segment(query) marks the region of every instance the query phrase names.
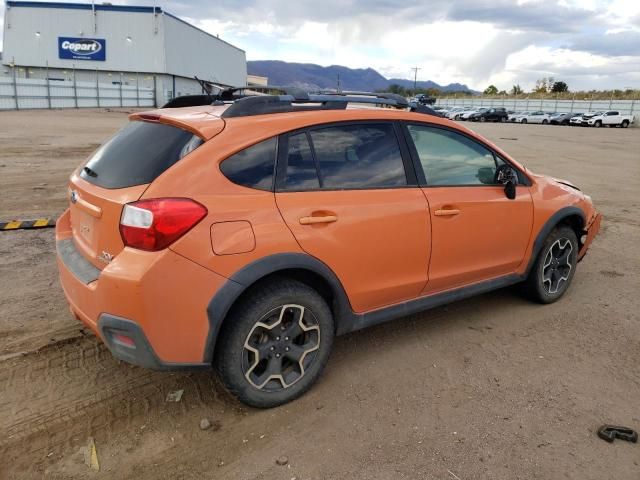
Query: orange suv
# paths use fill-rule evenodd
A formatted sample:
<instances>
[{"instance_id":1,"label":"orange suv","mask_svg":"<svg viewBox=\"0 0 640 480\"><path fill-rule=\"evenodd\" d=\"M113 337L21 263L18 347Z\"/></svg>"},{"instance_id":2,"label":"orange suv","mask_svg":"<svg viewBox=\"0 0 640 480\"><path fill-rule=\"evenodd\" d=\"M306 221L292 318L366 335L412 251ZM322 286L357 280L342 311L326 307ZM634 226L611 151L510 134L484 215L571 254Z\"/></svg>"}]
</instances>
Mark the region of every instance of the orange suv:
<instances>
[{"instance_id":1,"label":"orange suv","mask_svg":"<svg viewBox=\"0 0 640 480\"><path fill-rule=\"evenodd\" d=\"M132 114L131 121L71 175L68 192L70 204L55 226L60 280L73 314L103 340L116 358L154 370L215 366L228 389L247 405L273 407L299 397L317 380L329 356L335 336L522 281L529 296L541 303L555 302L564 294L601 223L589 197L568 182L534 174L490 142L458 124L428 113L420 105L411 112L403 98L388 94L228 96L211 104Z\"/></svg>"}]
</instances>

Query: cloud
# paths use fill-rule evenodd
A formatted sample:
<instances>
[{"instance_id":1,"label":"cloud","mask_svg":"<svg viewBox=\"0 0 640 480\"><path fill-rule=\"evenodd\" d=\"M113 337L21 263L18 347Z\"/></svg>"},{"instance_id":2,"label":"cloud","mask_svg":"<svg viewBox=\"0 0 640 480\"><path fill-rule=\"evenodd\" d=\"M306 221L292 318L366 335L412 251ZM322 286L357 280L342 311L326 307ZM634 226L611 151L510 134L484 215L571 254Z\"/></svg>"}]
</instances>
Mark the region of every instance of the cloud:
<instances>
[{"instance_id":1,"label":"cloud","mask_svg":"<svg viewBox=\"0 0 640 480\"><path fill-rule=\"evenodd\" d=\"M629 86L640 87L640 0L322 0L216 0L111 0L115 3L159 5L164 9L244 49L249 60L268 59L327 65L337 64L355 68L375 68L387 77L408 78L414 65L420 67L419 78L444 84L460 82L482 91L490 82L508 90L514 82L530 89L540 76L568 77L571 88L611 88ZM0 0L0 26L2 21L4 0Z\"/></svg>"},{"instance_id":2,"label":"cloud","mask_svg":"<svg viewBox=\"0 0 640 480\"><path fill-rule=\"evenodd\" d=\"M601 35L581 35L565 46L572 50L583 51L610 57L623 56L636 56L640 55L640 31L629 30L620 32Z\"/></svg>"}]
</instances>

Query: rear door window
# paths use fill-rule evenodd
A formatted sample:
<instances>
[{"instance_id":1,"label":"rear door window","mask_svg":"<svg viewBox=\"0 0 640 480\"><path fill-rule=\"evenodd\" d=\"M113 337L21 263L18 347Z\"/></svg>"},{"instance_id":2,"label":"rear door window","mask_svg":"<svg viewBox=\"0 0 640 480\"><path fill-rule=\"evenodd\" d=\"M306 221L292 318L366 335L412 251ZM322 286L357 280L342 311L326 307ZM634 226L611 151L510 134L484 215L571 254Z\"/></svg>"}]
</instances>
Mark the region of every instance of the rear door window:
<instances>
[{"instance_id":1,"label":"rear door window","mask_svg":"<svg viewBox=\"0 0 640 480\"><path fill-rule=\"evenodd\" d=\"M302 132L288 137L288 145L286 173L285 181L286 189L291 191L310 190L319 189L320 183L316 166L306 132Z\"/></svg>"},{"instance_id":2,"label":"rear door window","mask_svg":"<svg viewBox=\"0 0 640 480\"><path fill-rule=\"evenodd\" d=\"M323 189L364 189L407 186L407 180L399 144L392 124L364 124L360 125L347 125L314 129L309 132L317 161Z\"/></svg>"},{"instance_id":3,"label":"rear door window","mask_svg":"<svg viewBox=\"0 0 640 480\"><path fill-rule=\"evenodd\" d=\"M279 182L279 190L296 191L324 189L331 190L392 188L406 186L408 183L400 147L393 124L389 123L365 123L319 127L288 136L288 151L281 158L285 161L282 167L285 171Z\"/></svg>"},{"instance_id":4,"label":"rear door window","mask_svg":"<svg viewBox=\"0 0 640 480\"><path fill-rule=\"evenodd\" d=\"M116 189L146 184L150 183L166 170L203 143L202 139L190 132L171 125L141 121L132 121L98 149L87 162L80 174L83 179L98 186L110 189Z\"/></svg>"}]
</instances>

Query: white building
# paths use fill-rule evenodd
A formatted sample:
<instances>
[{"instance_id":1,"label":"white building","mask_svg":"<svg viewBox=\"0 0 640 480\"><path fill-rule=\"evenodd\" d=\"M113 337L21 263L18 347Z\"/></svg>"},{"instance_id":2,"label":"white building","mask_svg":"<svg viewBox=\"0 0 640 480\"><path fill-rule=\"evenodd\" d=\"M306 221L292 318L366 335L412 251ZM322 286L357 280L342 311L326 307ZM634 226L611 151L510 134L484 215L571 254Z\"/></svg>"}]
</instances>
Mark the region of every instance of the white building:
<instances>
[{"instance_id":1,"label":"white building","mask_svg":"<svg viewBox=\"0 0 640 480\"><path fill-rule=\"evenodd\" d=\"M175 96L202 93L202 89L194 77L213 83L241 87L247 82L246 59L244 51L176 17L158 7L100 4L84 4L53 2L7 1L4 19L4 38L0 76L17 78L48 79L55 81L91 82L121 86L137 86L155 89L156 104L161 105Z\"/></svg>"}]
</instances>

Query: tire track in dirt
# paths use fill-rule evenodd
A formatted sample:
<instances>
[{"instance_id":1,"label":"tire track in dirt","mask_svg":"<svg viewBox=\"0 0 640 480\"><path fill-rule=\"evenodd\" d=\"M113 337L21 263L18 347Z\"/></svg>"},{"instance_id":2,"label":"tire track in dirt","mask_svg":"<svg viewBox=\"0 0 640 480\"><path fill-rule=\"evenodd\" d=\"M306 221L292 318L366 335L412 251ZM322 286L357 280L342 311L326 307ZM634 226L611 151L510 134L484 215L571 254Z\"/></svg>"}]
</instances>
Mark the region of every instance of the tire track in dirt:
<instances>
[{"instance_id":1,"label":"tire track in dirt","mask_svg":"<svg viewBox=\"0 0 640 480\"><path fill-rule=\"evenodd\" d=\"M106 441L151 416L167 411L175 418L204 405L209 409L228 410L228 399L209 371L174 374L150 371L125 364L114 359L104 345L95 338L81 337L47 347L32 353L0 363L0 390L4 399L0 404L0 457L10 460L3 464L23 473L28 469L42 470L46 466L48 454L53 451L68 452L83 444L88 436L99 436ZM165 404L165 397L168 391L180 388L186 391L180 404Z\"/></svg>"}]
</instances>

